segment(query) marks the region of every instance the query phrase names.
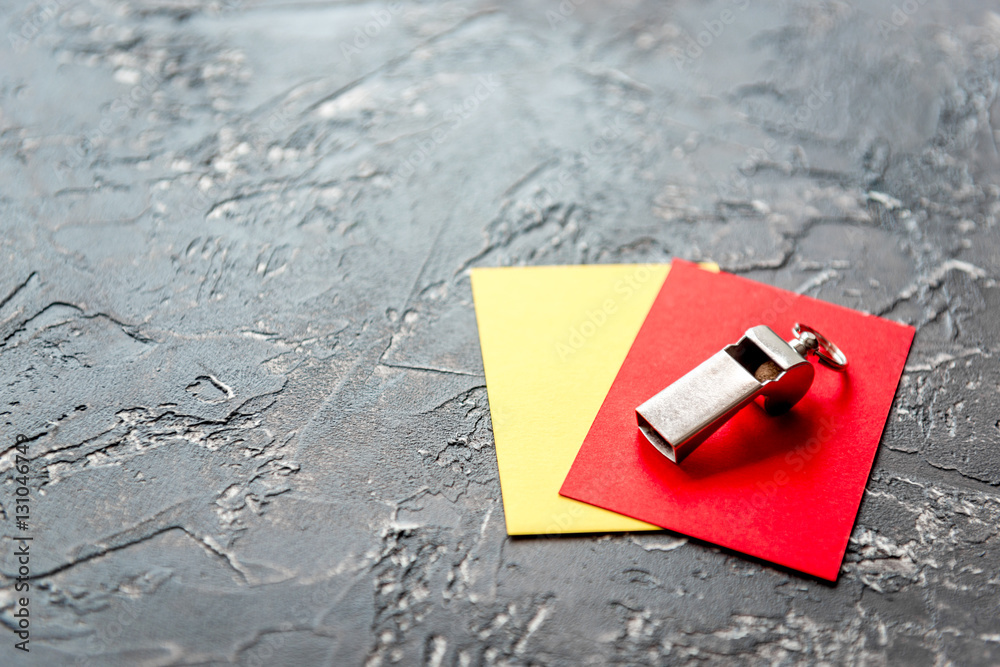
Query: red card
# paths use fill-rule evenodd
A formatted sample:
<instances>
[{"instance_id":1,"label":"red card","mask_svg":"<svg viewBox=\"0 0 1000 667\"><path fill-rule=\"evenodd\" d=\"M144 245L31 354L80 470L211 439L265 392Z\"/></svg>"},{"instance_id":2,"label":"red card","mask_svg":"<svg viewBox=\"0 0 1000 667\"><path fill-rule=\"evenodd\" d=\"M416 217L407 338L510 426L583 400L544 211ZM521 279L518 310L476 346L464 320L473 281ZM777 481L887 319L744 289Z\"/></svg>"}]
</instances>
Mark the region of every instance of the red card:
<instances>
[{"instance_id":1,"label":"red card","mask_svg":"<svg viewBox=\"0 0 1000 667\"><path fill-rule=\"evenodd\" d=\"M914 328L724 273L709 273L689 263L676 260L630 350L562 486L560 494L829 580L836 579L882 432L914 334ZM837 344L849 358L849 367L842 373L818 365L810 391L788 414L770 417L756 403L743 409L678 465L667 460L638 432L634 408L754 327L765 323L787 340L795 322L811 325Z\"/></svg>"}]
</instances>

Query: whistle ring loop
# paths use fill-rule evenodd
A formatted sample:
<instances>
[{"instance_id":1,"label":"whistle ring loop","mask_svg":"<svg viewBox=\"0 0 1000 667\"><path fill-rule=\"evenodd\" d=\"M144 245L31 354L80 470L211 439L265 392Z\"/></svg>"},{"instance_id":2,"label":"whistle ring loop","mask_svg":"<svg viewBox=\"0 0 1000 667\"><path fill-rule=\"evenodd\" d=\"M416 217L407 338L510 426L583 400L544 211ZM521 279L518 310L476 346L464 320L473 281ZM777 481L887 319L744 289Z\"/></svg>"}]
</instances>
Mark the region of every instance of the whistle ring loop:
<instances>
[{"instance_id":1,"label":"whistle ring loop","mask_svg":"<svg viewBox=\"0 0 1000 667\"><path fill-rule=\"evenodd\" d=\"M795 323L792 329L795 336L827 366L836 370L844 370L848 364L847 356L831 341L818 331L807 325L799 323ZM808 341L811 335L816 343L812 346Z\"/></svg>"}]
</instances>

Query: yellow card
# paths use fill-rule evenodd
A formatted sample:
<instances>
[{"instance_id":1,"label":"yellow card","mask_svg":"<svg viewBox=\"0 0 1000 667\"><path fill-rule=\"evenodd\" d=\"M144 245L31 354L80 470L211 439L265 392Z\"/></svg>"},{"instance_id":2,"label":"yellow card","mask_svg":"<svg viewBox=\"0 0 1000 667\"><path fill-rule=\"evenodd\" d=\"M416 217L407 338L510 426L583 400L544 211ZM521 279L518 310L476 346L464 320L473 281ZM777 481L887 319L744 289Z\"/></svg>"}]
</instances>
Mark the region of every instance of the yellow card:
<instances>
[{"instance_id":1,"label":"yellow card","mask_svg":"<svg viewBox=\"0 0 1000 667\"><path fill-rule=\"evenodd\" d=\"M494 433L507 531L509 535L658 530L656 526L557 495L558 491L669 270L669 265L607 265L479 268L470 272Z\"/></svg>"}]
</instances>

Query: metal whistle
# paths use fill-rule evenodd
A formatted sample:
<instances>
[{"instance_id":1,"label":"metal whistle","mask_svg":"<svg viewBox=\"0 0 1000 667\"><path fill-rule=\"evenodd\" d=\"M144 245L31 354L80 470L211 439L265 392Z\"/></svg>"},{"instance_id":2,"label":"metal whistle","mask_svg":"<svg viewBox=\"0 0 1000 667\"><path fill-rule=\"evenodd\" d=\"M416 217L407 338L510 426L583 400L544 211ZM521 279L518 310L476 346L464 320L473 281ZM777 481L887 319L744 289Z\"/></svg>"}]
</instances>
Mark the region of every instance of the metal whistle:
<instances>
[{"instance_id":1,"label":"metal whistle","mask_svg":"<svg viewBox=\"0 0 1000 667\"><path fill-rule=\"evenodd\" d=\"M847 358L839 348L811 327L796 323L793 328L794 339L786 342L769 327L762 325L749 329L739 341L726 347L636 408L638 428L650 443L670 460L678 464L738 411L759 397L763 396L763 407L768 414L775 415L786 412L806 394L814 377L814 368L805 358L811 353L832 369L843 370L847 365Z\"/></svg>"}]
</instances>

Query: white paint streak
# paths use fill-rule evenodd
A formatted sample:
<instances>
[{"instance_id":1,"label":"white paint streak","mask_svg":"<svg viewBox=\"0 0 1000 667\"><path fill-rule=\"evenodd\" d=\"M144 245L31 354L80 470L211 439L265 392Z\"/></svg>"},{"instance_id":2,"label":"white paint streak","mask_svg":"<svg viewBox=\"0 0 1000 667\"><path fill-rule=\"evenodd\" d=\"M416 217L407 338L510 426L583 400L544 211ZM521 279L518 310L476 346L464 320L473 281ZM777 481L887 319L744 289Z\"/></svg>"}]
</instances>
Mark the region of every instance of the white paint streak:
<instances>
[{"instance_id":1,"label":"white paint streak","mask_svg":"<svg viewBox=\"0 0 1000 667\"><path fill-rule=\"evenodd\" d=\"M441 636L436 636L431 639L432 645L432 652L427 662L428 667L441 667L444 658L446 654L447 646L447 640Z\"/></svg>"},{"instance_id":2,"label":"white paint streak","mask_svg":"<svg viewBox=\"0 0 1000 667\"><path fill-rule=\"evenodd\" d=\"M641 541L635 537L631 537L632 542L646 551L660 551L665 552L677 549L688 543L688 538L679 537L662 541Z\"/></svg>"},{"instance_id":3,"label":"white paint streak","mask_svg":"<svg viewBox=\"0 0 1000 667\"><path fill-rule=\"evenodd\" d=\"M549 613L549 607L543 604L538 610L527 626L527 632L518 642L515 647L515 652L521 654L525 650L527 642L532 635L543 623Z\"/></svg>"}]
</instances>

